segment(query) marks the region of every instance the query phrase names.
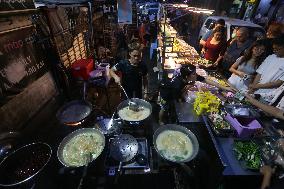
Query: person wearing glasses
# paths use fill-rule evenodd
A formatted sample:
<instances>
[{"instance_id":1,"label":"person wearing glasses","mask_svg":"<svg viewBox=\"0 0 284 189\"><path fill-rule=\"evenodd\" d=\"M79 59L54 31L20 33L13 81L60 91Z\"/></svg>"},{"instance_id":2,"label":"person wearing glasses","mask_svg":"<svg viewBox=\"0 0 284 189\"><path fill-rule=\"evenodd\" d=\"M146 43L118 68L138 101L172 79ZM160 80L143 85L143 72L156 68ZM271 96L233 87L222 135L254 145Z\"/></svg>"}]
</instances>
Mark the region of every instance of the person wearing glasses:
<instances>
[{"instance_id":1,"label":"person wearing glasses","mask_svg":"<svg viewBox=\"0 0 284 189\"><path fill-rule=\"evenodd\" d=\"M280 36L282 37L275 38L273 41L273 50L274 54L271 55L266 58L257 70L256 69L257 74L252 84L249 85L249 92L252 93L259 94L264 93L268 93L279 87L283 84L284 78L284 36Z\"/></svg>"},{"instance_id":2,"label":"person wearing glasses","mask_svg":"<svg viewBox=\"0 0 284 189\"><path fill-rule=\"evenodd\" d=\"M146 78L147 72L147 68L145 64L141 62L141 52L139 48L130 48L129 53L129 59L127 60L122 60L118 63L113 66L110 70L110 76L113 77L116 83L123 86L129 98L142 98L142 83L146 86L147 83ZM115 72L120 71L122 74L122 80ZM123 99L126 99L126 97L123 91L121 95Z\"/></svg>"}]
</instances>

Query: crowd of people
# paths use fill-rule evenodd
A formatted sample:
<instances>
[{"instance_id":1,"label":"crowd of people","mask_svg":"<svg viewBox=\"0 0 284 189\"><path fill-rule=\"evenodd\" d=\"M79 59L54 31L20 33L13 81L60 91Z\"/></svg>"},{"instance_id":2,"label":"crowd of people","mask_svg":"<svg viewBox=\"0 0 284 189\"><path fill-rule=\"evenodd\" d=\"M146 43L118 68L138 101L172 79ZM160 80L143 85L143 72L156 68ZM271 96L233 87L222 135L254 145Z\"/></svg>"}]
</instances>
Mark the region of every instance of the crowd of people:
<instances>
[{"instance_id":1,"label":"crowd of people","mask_svg":"<svg viewBox=\"0 0 284 189\"><path fill-rule=\"evenodd\" d=\"M219 19L213 29L208 31L206 35L200 40L200 44L203 48L202 53L207 60L212 61L212 67L217 68L228 80L229 84L237 90L239 90L243 92L251 103L269 114L281 119L284 119L284 98L282 98L284 94L284 88L283 84L284 78L284 43L283 26L277 23L273 23L268 26L266 37L259 39L255 39L251 37L248 28L242 27L236 29L234 39L228 42L224 39L224 28L225 22L223 19Z\"/></svg>"}]
</instances>

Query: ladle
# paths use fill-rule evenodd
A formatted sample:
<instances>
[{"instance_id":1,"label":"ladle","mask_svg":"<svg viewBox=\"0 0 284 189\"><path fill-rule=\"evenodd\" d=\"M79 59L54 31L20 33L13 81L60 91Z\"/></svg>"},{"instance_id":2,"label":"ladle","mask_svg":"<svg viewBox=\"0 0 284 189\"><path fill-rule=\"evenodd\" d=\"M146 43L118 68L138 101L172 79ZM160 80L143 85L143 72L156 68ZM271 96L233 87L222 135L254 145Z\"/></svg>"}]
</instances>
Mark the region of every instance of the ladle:
<instances>
[{"instance_id":1,"label":"ladle","mask_svg":"<svg viewBox=\"0 0 284 189\"><path fill-rule=\"evenodd\" d=\"M133 111L138 112L139 110L139 105L135 102L131 100L133 99L130 99L126 92L124 88L120 83L119 85L123 91L125 95L129 101L129 109Z\"/></svg>"},{"instance_id":2,"label":"ladle","mask_svg":"<svg viewBox=\"0 0 284 189\"><path fill-rule=\"evenodd\" d=\"M90 153L86 156L88 156L86 161L87 161L86 165L84 167L82 175L78 186L77 189L81 189L83 185L83 181L87 174L88 167L90 163L92 160L92 154Z\"/></svg>"}]
</instances>

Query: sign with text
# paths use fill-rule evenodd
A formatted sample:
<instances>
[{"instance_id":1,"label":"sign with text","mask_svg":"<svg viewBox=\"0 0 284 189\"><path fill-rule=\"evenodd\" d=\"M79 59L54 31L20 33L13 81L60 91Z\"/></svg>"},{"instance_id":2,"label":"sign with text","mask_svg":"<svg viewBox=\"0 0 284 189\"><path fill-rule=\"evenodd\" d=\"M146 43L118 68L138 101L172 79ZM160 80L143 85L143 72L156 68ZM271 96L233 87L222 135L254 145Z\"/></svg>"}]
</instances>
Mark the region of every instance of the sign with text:
<instances>
[{"instance_id":1,"label":"sign with text","mask_svg":"<svg viewBox=\"0 0 284 189\"><path fill-rule=\"evenodd\" d=\"M32 0L0 0L0 12L3 11L11 11L20 10L31 9L35 9L34 1Z\"/></svg>"},{"instance_id":2,"label":"sign with text","mask_svg":"<svg viewBox=\"0 0 284 189\"><path fill-rule=\"evenodd\" d=\"M132 4L131 0L119 0L117 1L118 17L118 23L121 24L132 24Z\"/></svg>"},{"instance_id":3,"label":"sign with text","mask_svg":"<svg viewBox=\"0 0 284 189\"><path fill-rule=\"evenodd\" d=\"M25 28L2 34L0 34L0 107L4 104L14 96L22 91L31 83L47 72L47 68L45 64L46 60L42 53L43 52L41 44L36 43L34 27L33 26Z\"/></svg>"}]
</instances>

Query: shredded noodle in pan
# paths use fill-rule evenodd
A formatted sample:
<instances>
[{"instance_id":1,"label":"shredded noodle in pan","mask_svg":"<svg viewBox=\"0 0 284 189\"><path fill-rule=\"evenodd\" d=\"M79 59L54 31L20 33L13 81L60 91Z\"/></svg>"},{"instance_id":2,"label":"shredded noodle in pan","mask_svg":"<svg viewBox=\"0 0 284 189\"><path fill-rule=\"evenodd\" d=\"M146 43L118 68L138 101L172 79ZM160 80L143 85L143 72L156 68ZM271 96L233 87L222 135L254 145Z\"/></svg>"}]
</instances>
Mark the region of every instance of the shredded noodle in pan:
<instances>
[{"instance_id":1,"label":"shredded noodle in pan","mask_svg":"<svg viewBox=\"0 0 284 189\"><path fill-rule=\"evenodd\" d=\"M129 106L127 106L118 111L118 113L121 119L128 121L140 121L146 119L150 114L150 109L143 107L139 107L139 111L134 111L130 109L129 110Z\"/></svg>"},{"instance_id":2,"label":"shredded noodle in pan","mask_svg":"<svg viewBox=\"0 0 284 189\"><path fill-rule=\"evenodd\" d=\"M96 133L90 133L92 132L88 133L84 133L77 135L68 141L68 142L63 149L63 158L65 163L70 166L76 166L76 167L85 165L89 160L90 154L92 155L92 160L98 157L103 150L104 146L104 142L102 136Z\"/></svg>"},{"instance_id":3,"label":"shredded noodle in pan","mask_svg":"<svg viewBox=\"0 0 284 189\"><path fill-rule=\"evenodd\" d=\"M179 131L178 131L166 130L168 131L164 131L159 134L156 140L156 143L157 149L163 157L171 161L183 161L187 159L192 155L193 151L193 146L192 142L189 137L185 134Z\"/></svg>"}]
</instances>

